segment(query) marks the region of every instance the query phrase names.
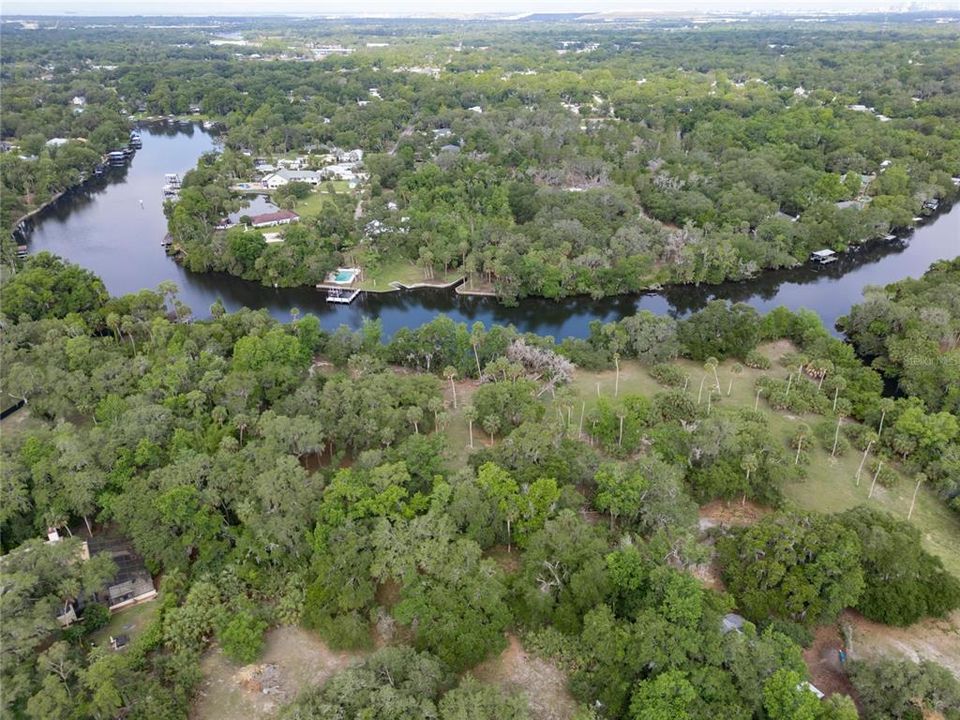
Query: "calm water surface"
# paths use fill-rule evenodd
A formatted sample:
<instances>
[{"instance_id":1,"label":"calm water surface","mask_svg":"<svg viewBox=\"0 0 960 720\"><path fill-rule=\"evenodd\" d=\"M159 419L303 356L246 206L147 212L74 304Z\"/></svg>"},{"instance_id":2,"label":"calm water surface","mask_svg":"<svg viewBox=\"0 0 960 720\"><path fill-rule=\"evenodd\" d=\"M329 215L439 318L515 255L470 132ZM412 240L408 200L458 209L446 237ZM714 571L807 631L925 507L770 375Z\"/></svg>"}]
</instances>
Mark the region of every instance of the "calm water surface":
<instances>
[{"instance_id":1,"label":"calm water surface","mask_svg":"<svg viewBox=\"0 0 960 720\"><path fill-rule=\"evenodd\" d=\"M388 335L403 327L417 327L443 312L457 321L511 324L521 330L559 337L587 335L590 320L615 320L644 309L680 317L717 298L748 303L763 312L782 305L791 309L808 308L817 312L829 328L861 298L864 286L885 284L910 276L920 276L933 261L960 256L960 210L956 206L897 242L874 242L828 266L769 272L754 280L713 286L678 286L656 293L594 300L581 297L559 301L528 299L511 309L490 298L461 297L448 290L420 290L382 294L362 294L349 306L326 304L324 294L311 288L274 289L226 275L189 273L165 255L160 243L166 232L161 193L165 173L186 173L202 153L216 148L214 138L198 128L152 126L143 130L143 144L130 165L69 196L40 216L29 242L31 253L47 249L97 273L114 296L156 286L163 280L173 280L181 288L180 298L200 317L209 316L209 309L218 296L230 311L244 307L265 308L275 317L287 321L291 307L317 315L326 329L343 324L358 328L365 317L380 317Z\"/></svg>"}]
</instances>

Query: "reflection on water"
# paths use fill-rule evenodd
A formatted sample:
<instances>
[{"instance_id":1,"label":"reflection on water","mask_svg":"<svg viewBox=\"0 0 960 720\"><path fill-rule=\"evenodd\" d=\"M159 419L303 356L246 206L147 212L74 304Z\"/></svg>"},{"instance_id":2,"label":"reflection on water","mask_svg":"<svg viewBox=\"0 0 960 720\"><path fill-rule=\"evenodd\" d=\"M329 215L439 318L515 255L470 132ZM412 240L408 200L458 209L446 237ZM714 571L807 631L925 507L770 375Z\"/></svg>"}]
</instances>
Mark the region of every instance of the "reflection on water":
<instances>
[{"instance_id":1,"label":"reflection on water","mask_svg":"<svg viewBox=\"0 0 960 720\"><path fill-rule=\"evenodd\" d=\"M97 272L113 295L157 286L162 280L173 280L181 289L181 299L201 318L219 296L228 309L265 308L278 319L288 320L291 307L317 315L326 329L343 324L358 328L366 317L380 317L388 335L403 327L417 327L443 312L458 321L511 324L522 330L558 337L587 336L590 320L615 320L645 309L679 317L701 308L715 298L747 303L764 312L781 305L795 310L803 307L815 310L829 327L861 298L864 286L885 284L910 276L920 276L934 260L960 256L960 210L944 207L937 219L894 242L877 241L842 256L838 262L825 266L805 265L796 269L768 272L748 281L711 286L674 286L657 293L614 297L600 300L582 297L563 300L525 299L516 307L506 307L491 298L462 297L449 290L425 289L394 293L360 295L351 306L327 304L324 295L311 288L273 289L223 274L190 274L164 254L160 242L166 232L161 193L165 173L186 173L202 153L214 149L214 138L196 126L165 124L143 128L143 145L128 167L115 169L68 196L40 216L29 242L31 251L49 250ZM254 213L266 204L260 197L253 204Z\"/></svg>"}]
</instances>

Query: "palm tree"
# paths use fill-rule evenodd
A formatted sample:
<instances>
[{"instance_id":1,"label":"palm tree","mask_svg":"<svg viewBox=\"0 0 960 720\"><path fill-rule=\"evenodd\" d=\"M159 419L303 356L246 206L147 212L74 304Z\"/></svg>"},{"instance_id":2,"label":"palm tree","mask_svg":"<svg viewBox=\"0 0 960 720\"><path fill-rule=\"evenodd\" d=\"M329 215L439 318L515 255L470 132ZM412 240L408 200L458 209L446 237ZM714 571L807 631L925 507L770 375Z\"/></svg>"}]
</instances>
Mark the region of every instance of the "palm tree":
<instances>
[{"instance_id":1,"label":"palm tree","mask_svg":"<svg viewBox=\"0 0 960 720\"><path fill-rule=\"evenodd\" d=\"M477 418L477 412L474 406L469 405L464 408L463 414L468 423L470 448L474 449L473 428L473 424Z\"/></svg>"},{"instance_id":2,"label":"palm tree","mask_svg":"<svg viewBox=\"0 0 960 720\"><path fill-rule=\"evenodd\" d=\"M742 374L744 369L743 365L738 362L732 365L730 370L731 372L731 376L728 385L727 397L731 395L734 376L738 376Z\"/></svg>"},{"instance_id":3,"label":"palm tree","mask_svg":"<svg viewBox=\"0 0 960 720\"><path fill-rule=\"evenodd\" d=\"M917 480L914 492L912 498L910 508L908 514L907 519L910 520L912 513L914 509L917 496L919 489L921 485L926 479L925 473L917 473Z\"/></svg>"},{"instance_id":4,"label":"palm tree","mask_svg":"<svg viewBox=\"0 0 960 720\"><path fill-rule=\"evenodd\" d=\"M620 355L618 351L613 353L613 358L615 365L616 372L615 381L615 389L614 398L618 397L619 383L620 367L619 363L620 359Z\"/></svg>"},{"instance_id":5,"label":"palm tree","mask_svg":"<svg viewBox=\"0 0 960 720\"><path fill-rule=\"evenodd\" d=\"M437 396L433 396L428 402L428 409L431 410L434 415L434 424L435 430L439 430L439 424L438 415L444 409L444 404L441 398Z\"/></svg>"},{"instance_id":6,"label":"palm tree","mask_svg":"<svg viewBox=\"0 0 960 720\"><path fill-rule=\"evenodd\" d=\"M717 371L719 362L716 358L711 356L707 358L704 364L704 368L708 371L713 373L715 378L715 385L719 393L721 387L720 385Z\"/></svg>"},{"instance_id":7,"label":"palm tree","mask_svg":"<svg viewBox=\"0 0 960 720\"><path fill-rule=\"evenodd\" d=\"M452 366L448 366L444 368L443 374L450 382L452 394L453 408L457 409L458 405L457 401L456 388L454 380L457 376L457 370Z\"/></svg>"},{"instance_id":8,"label":"palm tree","mask_svg":"<svg viewBox=\"0 0 960 720\"><path fill-rule=\"evenodd\" d=\"M795 465L799 463L800 453L801 455L803 441L810 434L810 427L805 423L800 423L798 430L795 436L797 447L797 451L795 459Z\"/></svg>"},{"instance_id":9,"label":"palm tree","mask_svg":"<svg viewBox=\"0 0 960 720\"><path fill-rule=\"evenodd\" d=\"M742 458L741 463L741 468L746 471L746 485L749 489L749 485L751 474L757 470L759 466L759 461L755 453L749 453ZM742 497L742 505L745 505L746 490L745 490Z\"/></svg>"},{"instance_id":10,"label":"palm tree","mask_svg":"<svg viewBox=\"0 0 960 720\"><path fill-rule=\"evenodd\" d=\"M485 327L481 321L476 321L471 328L470 341L474 354L478 373L478 378L482 377L482 372L478 352L478 347L484 340L486 333Z\"/></svg>"},{"instance_id":11,"label":"palm tree","mask_svg":"<svg viewBox=\"0 0 960 720\"><path fill-rule=\"evenodd\" d=\"M875 441L874 439L870 439L866 448L857 472L856 477L856 486L859 487L861 474L866 460L869 452L871 448Z\"/></svg>"},{"instance_id":12,"label":"palm tree","mask_svg":"<svg viewBox=\"0 0 960 720\"><path fill-rule=\"evenodd\" d=\"M494 415L489 415L483 418L482 423L484 428L488 433L490 437L490 443L493 444L494 440L494 436L500 426L500 421L498 417Z\"/></svg>"},{"instance_id":13,"label":"palm tree","mask_svg":"<svg viewBox=\"0 0 960 720\"><path fill-rule=\"evenodd\" d=\"M835 436L831 453L831 457L835 456L838 444L839 437L839 433L843 418L843 415L839 416L835 432Z\"/></svg>"},{"instance_id":14,"label":"palm tree","mask_svg":"<svg viewBox=\"0 0 960 720\"><path fill-rule=\"evenodd\" d=\"M407 409L406 416L408 421L414 426L415 434L419 434L419 423L422 419L423 415L423 410L418 406L412 406Z\"/></svg>"},{"instance_id":15,"label":"palm tree","mask_svg":"<svg viewBox=\"0 0 960 720\"><path fill-rule=\"evenodd\" d=\"M624 420L627 413L626 409L621 406L619 406L616 411L616 415L619 419L619 426L618 447L622 447L623 430L624 426Z\"/></svg>"}]
</instances>

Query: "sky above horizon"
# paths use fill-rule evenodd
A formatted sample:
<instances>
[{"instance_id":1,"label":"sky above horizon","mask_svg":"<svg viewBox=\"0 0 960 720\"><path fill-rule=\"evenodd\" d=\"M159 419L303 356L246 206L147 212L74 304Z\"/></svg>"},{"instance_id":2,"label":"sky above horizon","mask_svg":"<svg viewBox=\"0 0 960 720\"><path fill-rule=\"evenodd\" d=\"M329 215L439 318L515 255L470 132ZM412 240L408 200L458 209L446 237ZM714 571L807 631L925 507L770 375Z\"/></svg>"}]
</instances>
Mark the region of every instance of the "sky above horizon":
<instances>
[{"instance_id":1,"label":"sky above horizon","mask_svg":"<svg viewBox=\"0 0 960 720\"><path fill-rule=\"evenodd\" d=\"M196 16L200 15L237 16L288 14L303 15L400 15L423 14L445 16L498 13L517 14L529 12L586 12L620 11L639 12L740 11L793 12L853 10L905 9L909 3L872 0L645 0L635 3L622 0L488 0L466 0L453 5L437 0L355 0L346 3L302 0L205 0L201 2L186 0L3 0L2 15L113 15ZM926 2L909 4L960 10L960 0L930 0Z\"/></svg>"}]
</instances>

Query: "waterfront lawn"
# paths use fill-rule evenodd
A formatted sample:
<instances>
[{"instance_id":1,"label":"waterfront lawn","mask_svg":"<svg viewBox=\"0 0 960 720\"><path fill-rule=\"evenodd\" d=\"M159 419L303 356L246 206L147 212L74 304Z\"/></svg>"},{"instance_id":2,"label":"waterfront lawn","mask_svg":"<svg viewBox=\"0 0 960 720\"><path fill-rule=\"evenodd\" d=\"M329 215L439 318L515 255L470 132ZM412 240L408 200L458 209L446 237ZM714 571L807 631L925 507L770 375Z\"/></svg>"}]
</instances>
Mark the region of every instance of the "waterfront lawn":
<instances>
[{"instance_id":1,"label":"waterfront lawn","mask_svg":"<svg viewBox=\"0 0 960 720\"><path fill-rule=\"evenodd\" d=\"M434 285L446 284L454 281L463 275L456 269L446 274L437 273L434 279L427 280L422 269L409 260L401 258L384 260L377 267L371 268L363 267L364 274L359 286L363 290L371 292L388 292L396 289L390 284L396 282L409 286L424 283Z\"/></svg>"}]
</instances>

